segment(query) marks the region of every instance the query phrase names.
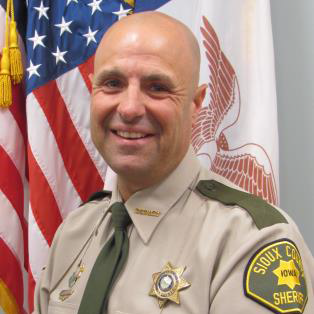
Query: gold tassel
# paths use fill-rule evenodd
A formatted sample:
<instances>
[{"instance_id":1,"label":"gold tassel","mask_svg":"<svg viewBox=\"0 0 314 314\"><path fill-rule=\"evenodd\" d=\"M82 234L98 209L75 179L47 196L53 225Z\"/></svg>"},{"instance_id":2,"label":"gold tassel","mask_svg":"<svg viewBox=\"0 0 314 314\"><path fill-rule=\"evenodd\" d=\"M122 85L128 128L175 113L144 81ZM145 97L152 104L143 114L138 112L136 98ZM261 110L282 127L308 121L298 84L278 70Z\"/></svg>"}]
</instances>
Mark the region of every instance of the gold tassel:
<instances>
[{"instance_id":1,"label":"gold tassel","mask_svg":"<svg viewBox=\"0 0 314 314\"><path fill-rule=\"evenodd\" d=\"M10 44L9 48L10 64L10 71L12 78L14 84L17 84L21 82L23 77L23 68L21 52L18 45L17 33L16 29L16 25L15 21L11 21L10 24Z\"/></svg>"},{"instance_id":2,"label":"gold tassel","mask_svg":"<svg viewBox=\"0 0 314 314\"><path fill-rule=\"evenodd\" d=\"M12 103L12 93L11 82L10 73L9 56L9 52L7 47L4 47L2 53L1 63L0 80L0 107L4 108L9 107Z\"/></svg>"},{"instance_id":3,"label":"gold tassel","mask_svg":"<svg viewBox=\"0 0 314 314\"><path fill-rule=\"evenodd\" d=\"M2 56L0 66L0 108L5 108L9 107L12 103L12 92L10 72L9 53L9 44L8 46L9 40L9 11L11 7L12 0L8 0L7 3L6 19L5 34L5 46L2 51Z\"/></svg>"}]
</instances>

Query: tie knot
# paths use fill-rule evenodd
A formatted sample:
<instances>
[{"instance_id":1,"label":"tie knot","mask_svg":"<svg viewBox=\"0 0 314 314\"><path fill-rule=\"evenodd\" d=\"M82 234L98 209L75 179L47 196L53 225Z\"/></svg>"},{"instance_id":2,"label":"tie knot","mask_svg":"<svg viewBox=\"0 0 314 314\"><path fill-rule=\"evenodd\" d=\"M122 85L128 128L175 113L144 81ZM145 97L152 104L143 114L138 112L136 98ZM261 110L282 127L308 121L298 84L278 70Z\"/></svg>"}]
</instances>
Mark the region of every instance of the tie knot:
<instances>
[{"instance_id":1,"label":"tie knot","mask_svg":"<svg viewBox=\"0 0 314 314\"><path fill-rule=\"evenodd\" d=\"M112 221L115 229L116 228L120 228L124 229L131 223L131 219L123 203L121 202L115 202L111 207L112 217Z\"/></svg>"}]
</instances>

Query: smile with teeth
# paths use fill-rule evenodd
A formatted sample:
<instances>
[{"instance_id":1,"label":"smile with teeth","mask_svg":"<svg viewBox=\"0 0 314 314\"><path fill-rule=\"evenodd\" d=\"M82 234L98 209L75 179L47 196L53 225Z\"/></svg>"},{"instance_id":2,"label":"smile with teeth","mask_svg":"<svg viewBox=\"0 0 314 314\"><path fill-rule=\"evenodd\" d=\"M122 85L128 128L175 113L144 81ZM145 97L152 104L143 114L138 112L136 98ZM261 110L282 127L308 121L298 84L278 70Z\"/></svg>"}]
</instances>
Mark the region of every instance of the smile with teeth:
<instances>
[{"instance_id":1,"label":"smile with teeth","mask_svg":"<svg viewBox=\"0 0 314 314\"><path fill-rule=\"evenodd\" d=\"M123 138L130 139L138 139L146 137L149 134L146 134L138 132L134 132L122 131L116 130L115 133L119 136Z\"/></svg>"}]
</instances>

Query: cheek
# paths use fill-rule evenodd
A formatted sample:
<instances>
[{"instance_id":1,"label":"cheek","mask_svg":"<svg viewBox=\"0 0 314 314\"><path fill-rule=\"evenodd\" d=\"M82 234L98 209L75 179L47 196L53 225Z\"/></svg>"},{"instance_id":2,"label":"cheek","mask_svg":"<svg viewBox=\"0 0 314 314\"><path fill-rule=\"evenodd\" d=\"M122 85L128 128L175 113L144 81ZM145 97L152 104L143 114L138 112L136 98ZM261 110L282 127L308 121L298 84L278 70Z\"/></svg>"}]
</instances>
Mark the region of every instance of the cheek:
<instances>
[{"instance_id":1,"label":"cheek","mask_svg":"<svg viewBox=\"0 0 314 314\"><path fill-rule=\"evenodd\" d=\"M92 138L97 147L98 147L97 143L99 140L100 136L100 132L99 130L101 129L100 116L95 108L96 107L92 104L91 103L90 112L90 130Z\"/></svg>"},{"instance_id":2,"label":"cheek","mask_svg":"<svg viewBox=\"0 0 314 314\"><path fill-rule=\"evenodd\" d=\"M103 124L110 111L110 106L108 106L109 101L105 99L102 95L98 93L98 94L92 96L91 103L91 123L94 127L99 123Z\"/></svg>"},{"instance_id":3,"label":"cheek","mask_svg":"<svg viewBox=\"0 0 314 314\"><path fill-rule=\"evenodd\" d=\"M176 133L177 126L178 114L173 105L174 104L170 104L170 105L165 106L161 106L155 107L159 109L154 111L156 112L153 112L153 115L158 124L162 134L163 134L168 138L169 136L173 136L174 133Z\"/></svg>"},{"instance_id":4,"label":"cheek","mask_svg":"<svg viewBox=\"0 0 314 314\"><path fill-rule=\"evenodd\" d=\"M177 125L177 134L178 132L180 146L187 147L190 143L191 136L192 130L192 121L193 121L192 117L192 113L190 109L190 106L186 106L180 111L178 120Z\"/></svg>"},{"instance_id":5,"label":"cheek","mask_svg":"<svg viewBox=\"0 0 314 314\"><path fill-rule=\"evenodd\" d=\"M186 116L182 110L178 107L173 105L162 111L160 115L160 119L161 127L163 131L162 142L162 146L167 150L170 155L170 151L171 152L180 150L180 147L185 146L186 139L187 135L186 130L186 123L189 123L186 120Z\"/></svg>"},{"instance_id":6,"label":"cheek","mask_svg":"<svg viewBox=\"0 0 314 314\"><path fill-rule=\"evenodd\" d=\"M105 128L104 130L106 118L108 115L108 109L104 102L103 97L94 96L93 95L91 99L90 114L90 129L92 138L95 145L98 149L100 151L102 150L104 134Z\"/></svg>"}]
</instances>

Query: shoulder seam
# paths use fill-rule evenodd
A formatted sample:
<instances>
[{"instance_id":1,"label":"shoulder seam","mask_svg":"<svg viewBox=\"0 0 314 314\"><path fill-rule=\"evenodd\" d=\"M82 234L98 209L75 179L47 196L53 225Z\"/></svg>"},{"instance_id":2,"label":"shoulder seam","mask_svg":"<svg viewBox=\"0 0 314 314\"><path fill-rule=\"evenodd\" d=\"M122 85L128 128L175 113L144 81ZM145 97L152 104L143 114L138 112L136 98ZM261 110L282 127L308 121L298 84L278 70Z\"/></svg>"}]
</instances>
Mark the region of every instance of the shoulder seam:
<instances>
[{"instance_id":1,"label":"shoulder seam","mask_svg":"<svg viewBox=\"0 0 314 314\"><path fill-rule=\"evenodd\" d=\"M200 193L208 198L216 200L226 205L231 206L238 206L246 210L249 214L253 220L258 229L262 229L279 223L288 223L285 217L274 207L259 197L227 186L221 183L214 180L202 180L198 183L196 188Z\"/></svg>"},{"instance_id":2,"label":"shoulder seam","mask_svg":"<svg viewBox=\"0 0 314 314\"><path fill-rule=\"evenodd\" d=\"M80 207L90 202L95 201L99 201L105 198L106 197L110 197L112 193L111 191L103 190L102 191L98 191L94 193L89 197L87 201L82 203L80 206Z\"/></svg>"}]
</instances>

